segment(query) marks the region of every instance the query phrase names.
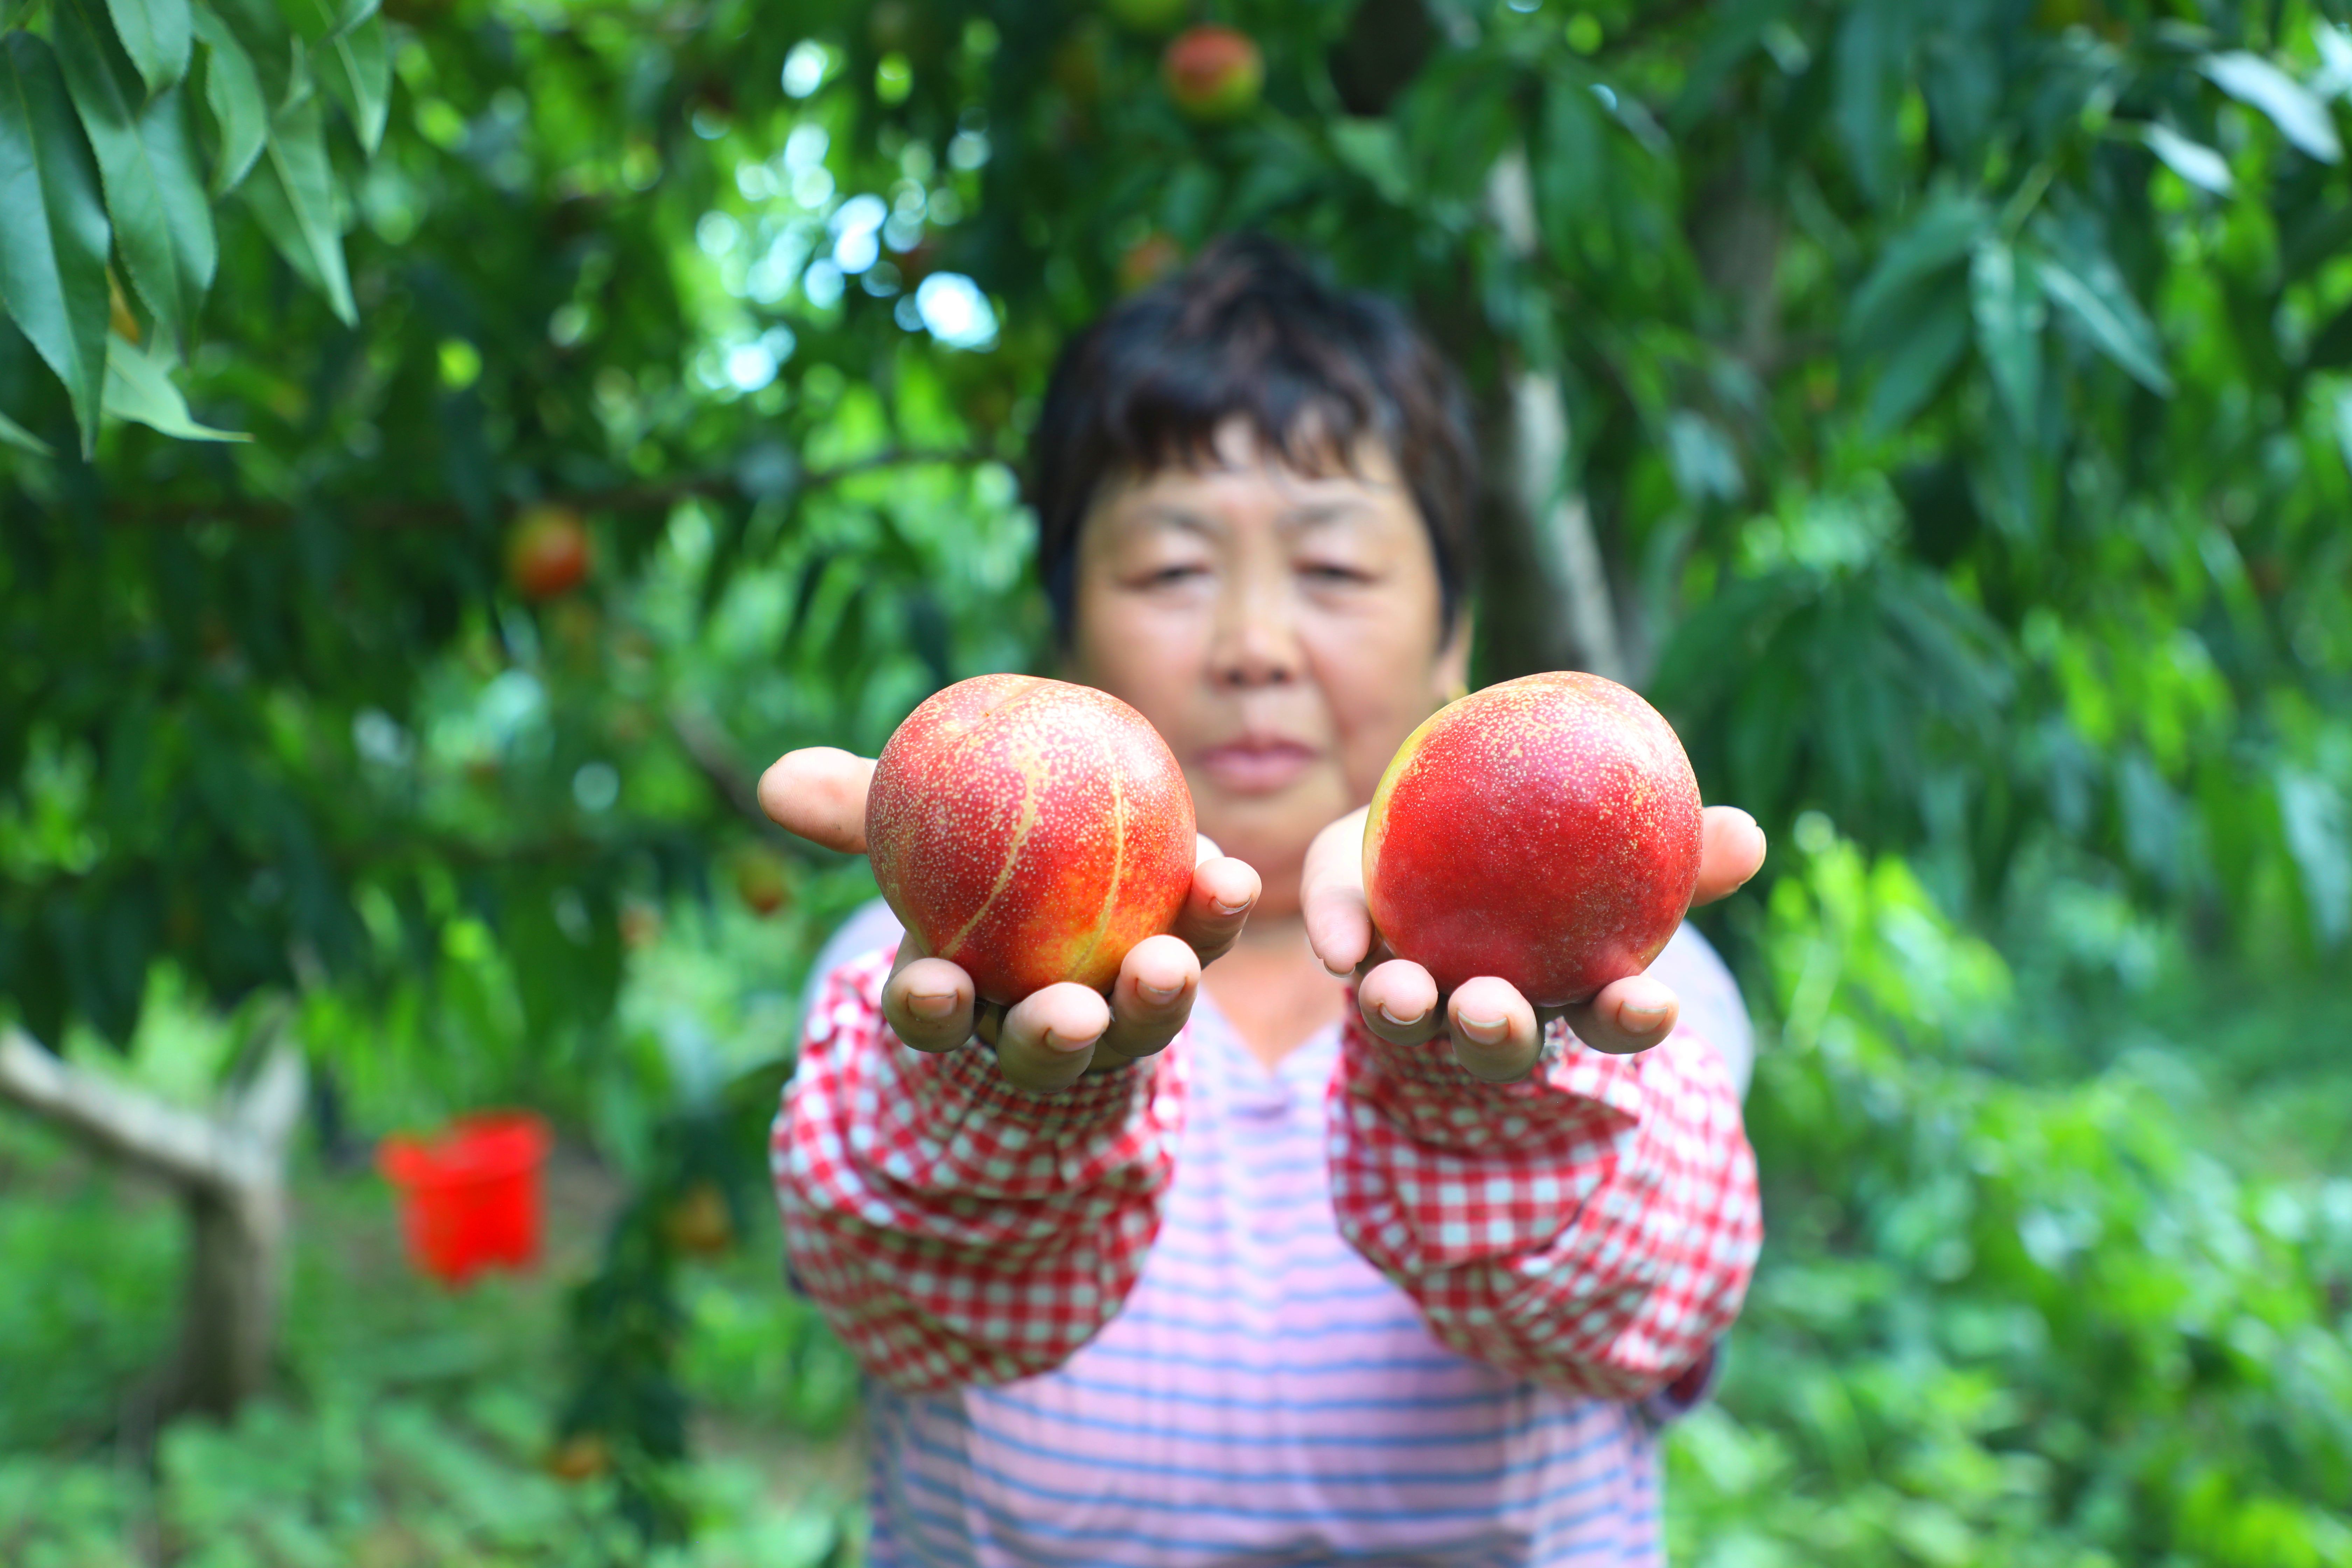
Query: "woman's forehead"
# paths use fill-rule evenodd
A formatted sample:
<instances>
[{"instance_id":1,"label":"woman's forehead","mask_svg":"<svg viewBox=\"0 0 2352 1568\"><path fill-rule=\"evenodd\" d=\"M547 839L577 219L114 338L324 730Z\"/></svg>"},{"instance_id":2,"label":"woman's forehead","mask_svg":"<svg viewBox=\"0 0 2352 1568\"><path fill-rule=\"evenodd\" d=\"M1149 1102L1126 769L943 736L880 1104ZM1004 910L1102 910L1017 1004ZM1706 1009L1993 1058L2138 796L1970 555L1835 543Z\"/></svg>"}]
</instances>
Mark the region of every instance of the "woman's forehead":
<instances>
[{"instance_id":1,"label":"woman's forehead","mask_svg":"<svg viewBox=\"0 0 2352 1568\"><path fill-rule=\"evenodd\" d=\"M1095 510L1135 521L1176 521L1198 511L1223 515L1241 510L1299 521L1335 520L1345 514L1383 515L1401 509L1410 514L1412 501L1384 444L1365 440L1345 455L1323 447L1302 446L1286 454L1250 434L1246 442L1220 440L1216 449L1146 471L1126 470L1107 486Z\"/></svg>"}]
</instances>

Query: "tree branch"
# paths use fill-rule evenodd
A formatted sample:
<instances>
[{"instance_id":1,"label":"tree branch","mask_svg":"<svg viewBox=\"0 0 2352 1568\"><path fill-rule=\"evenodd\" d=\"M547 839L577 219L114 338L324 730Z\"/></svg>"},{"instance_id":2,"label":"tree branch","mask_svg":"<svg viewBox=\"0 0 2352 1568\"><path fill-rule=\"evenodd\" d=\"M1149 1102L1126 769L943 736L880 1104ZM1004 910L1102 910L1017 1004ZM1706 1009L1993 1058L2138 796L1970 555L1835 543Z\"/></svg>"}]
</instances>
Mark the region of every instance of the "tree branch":
<instances>
[{"instance_id":1,"label":"tree branch","mask_svg":"<svg viewBox=\"0 0 2352 1568\"><path fill-rule=\"evenodd\" d=\"M305 1070L299 1054L284 1043L275 1046L252 1086L221 1114L206 1115L115 1082L51 1054L18 1027L0 1027L0 1095L67 1130L100 1152L184 1188L226 1194L274 1181L301 1103Z\"/></svg>"},{"instance_id":2,"label":"tree branch","mask_svg":"<svg viewBox=\"0 0 2352 1568\"><path fill-rule=\"evenodd\" d=\"M162 526L216 521L245 527L281 528L293 521L299 509L288 502L226 498L215 500L126 500L109 505L104 515L110 523L125 526ZM540 498L542 503L567 506L585 512L659 510L690 497L742 494L741 481L732 473L701 475L597 490L555 493ZM461 527L469 519L458 502L443 497L384 500L337 508L332 498L320 498L314 505L321 510L334 510L352 526L373 530ZM802 490L820 489L877 470L896 468L964 465L996 459L995 453L976 448L961 451L924 452L887 451L800 475L795 487Z\"/></svg>"},{"instance_id":3,"label":"tree branch","mask_svg":"<svg viewBox=\"0 0 2352 1568\"><path fill-rule=\"evenodd\" d=\"M731 742L716 724L705 717L684 708L671 708L667 717L674 736L715 791L737 814L772 837L790 837L768 816L758 802L755 780L745 772Z\"/></svg>"}]
</instances>

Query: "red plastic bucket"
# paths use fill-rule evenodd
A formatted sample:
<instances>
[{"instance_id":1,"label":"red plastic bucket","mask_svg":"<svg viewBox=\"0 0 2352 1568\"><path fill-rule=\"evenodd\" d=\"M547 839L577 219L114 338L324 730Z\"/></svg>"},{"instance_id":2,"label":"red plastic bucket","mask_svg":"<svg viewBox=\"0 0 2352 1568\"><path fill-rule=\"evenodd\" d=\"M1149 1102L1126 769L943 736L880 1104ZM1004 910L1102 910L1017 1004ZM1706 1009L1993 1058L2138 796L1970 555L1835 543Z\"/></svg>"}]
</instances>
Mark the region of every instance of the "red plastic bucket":
<instances>
[{"instance_id":1,"label":"red plastic bucket","mask_svg":"<svg viewBox=\"0 0 2352 1568\"><path fill-rule=\"evenodd\" d=\"M408 1258L419 1271L446 1284L461 1285L484 1267L529 1268L539 1258L541 1230L541 1170L552 1139L545 1121L528 1112L491 1112L461 1118L430 1141L396 1134L382 1140L377 1152L377 1169L399 1190L401 1223Z\"/></svg>"}]
</instances>

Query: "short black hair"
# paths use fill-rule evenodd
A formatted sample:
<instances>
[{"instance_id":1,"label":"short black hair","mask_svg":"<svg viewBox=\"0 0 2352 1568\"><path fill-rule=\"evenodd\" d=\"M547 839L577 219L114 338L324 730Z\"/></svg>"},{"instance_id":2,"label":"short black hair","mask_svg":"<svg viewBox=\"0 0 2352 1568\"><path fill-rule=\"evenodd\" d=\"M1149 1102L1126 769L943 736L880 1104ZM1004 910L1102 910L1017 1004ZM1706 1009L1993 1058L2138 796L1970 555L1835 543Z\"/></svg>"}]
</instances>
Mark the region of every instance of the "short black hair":
<instances>
[{"instance_id":1,"label":"short black hair","mask_svg":"<svg viewBox=\"0 0 2352 1568\"><path fill-rule=\"evenodd\" d=\"M1367 436L1384 443L1407 484L1433 545L1441 591L1442 626L1451 635L1475 565L1476 454L1458 376L1396 303L1376 294L1329 286L1297 253L1260 235L1221 238L1181 272L1114 307L1066 344L1053 373L1032 438L1031 497L1039 530L1038 564L1059 637L1066 645L1073 630L1076 556L1082 521L1106 478L1213 461L1216 428L1235 416L1245 419L1266 449L1307 472L1333 461L1343 463Z\"/></svg>"}]
</instances>

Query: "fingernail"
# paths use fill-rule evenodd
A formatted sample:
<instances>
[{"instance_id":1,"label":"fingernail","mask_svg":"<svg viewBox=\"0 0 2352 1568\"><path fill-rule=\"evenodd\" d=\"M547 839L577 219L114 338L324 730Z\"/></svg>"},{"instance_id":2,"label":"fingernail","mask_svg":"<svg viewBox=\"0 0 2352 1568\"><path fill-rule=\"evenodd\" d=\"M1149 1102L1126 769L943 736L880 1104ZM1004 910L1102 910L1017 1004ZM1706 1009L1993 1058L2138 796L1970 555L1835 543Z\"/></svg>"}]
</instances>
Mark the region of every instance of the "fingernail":
<instances>
[{"instance_id":1,"label":"fingernail","mask_svg":"<svg viewBox=\"0 0 2352 1568\"><path fill-rule=\"evenodd\" d=\"M1501 1042L1508 1033L1508 1018L1478 1019L1466 1016L1460 1018L1460 1027L1475 1041L1483 1045L1494 1045Z\"/></svg>"},{"instance_id":2,"label":"fingernail","mask_svg":"<svg viewBox=\"0 0 2352 1568\"><path fill-rule=\"evenodd\" d=\"M1664 1026L1666 1016L1666 1009L1654 1006L1628 1006L1620 1011L1620 1025L1631 1033L1643 1034L1653 1033Z\"/></svg>"},{"instance_id":3,"label":"fingernail","mask_svg":"<svg viewBox=\"0 0 2352 1568\"><path fill-rule=\"evenodd\" d=\"M1059 1037L1050 1028L1041 1035L1041 1043L1045 1049L1066 1054L1074 1054L1089 1049L1097 1043L1097 1037L1072 1040Z\"/></svg>"},{"instance_id":4,"label":"fingernail","mask_svg":"<svg viewBox=\"0 0 2352 1568\"><path fill-rule=\"evenodd\" d=\"M918 1017L935 1020L946 1017L954 1010L957 999L953 993L944 994L910 994L908 998L908 1009Z\"/></svg>"},{"instance_id":5,"label":"fingernail","mask_svg":"<svg viewBox=\"0 0 2352 1568\"><path fill-rule=\"evenodd\" d=\"M1145 1001L1156 1005L1163 1005L1172 1001L1180 994L1182 988L1181 984L1167 986L1155 985L1139 981L1137 988L1139 994Z\"/></svg>"},{"instance_id":6,"label":"fingernail","mask_svg":"<svg viewBox=\"0 0 2352 1568\"><path fill-rule=\"evenodd\" d=\"M1218 914L1228 916L1238 913L1248 908L1249 900L1245 899L1236 902L1229 903L1221 899L1213 899L1213 907Z\"/></svg>"},{"instance_id":7,"label":"fingernail","mask_svg":"<svg viewBox=\"0 0 2352 1568\"><path fill-rule=\"evenodd\" d=\"M1385 1003L1376 1004L1375 1011L1390 1025L1400 1027L1409 1027L1418 1024L1426 1015L1425 1011L1416 1013L1409 1017L1402 1017L1391 1010Z\"/></svg>"}]
</instances>

